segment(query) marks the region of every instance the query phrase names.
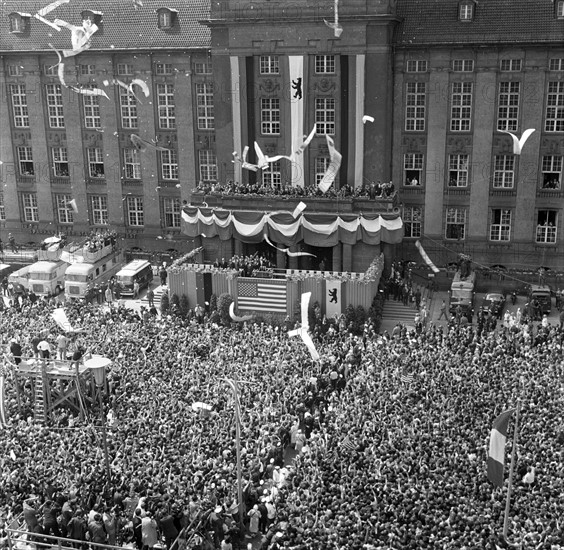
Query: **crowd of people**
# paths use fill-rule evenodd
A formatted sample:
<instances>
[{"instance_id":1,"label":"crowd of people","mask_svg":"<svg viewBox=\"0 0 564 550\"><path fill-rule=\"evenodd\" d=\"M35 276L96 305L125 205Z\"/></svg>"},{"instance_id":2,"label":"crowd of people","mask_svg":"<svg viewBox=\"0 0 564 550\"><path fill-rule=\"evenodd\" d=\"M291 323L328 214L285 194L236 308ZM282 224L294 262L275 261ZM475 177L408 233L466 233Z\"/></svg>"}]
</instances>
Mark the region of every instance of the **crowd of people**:
<instances>
[{"instance_id":1,"label":"crowd of people","mask_svg":"<svg viewBox=\"0 0 564 550\"><path fill-rule=\"evenodd\" d=\"M559 549L564 543L561 502L564 486L562 407L563 345L564 332L558 327L529 324L487 332L455 324L445 329L430 324L423 330L376 334L370 323L356 336L343 324L328 322L316 307L311 328L321 361L313 361L300 339L286 336L294 321L278 326L249 322L222 326L209 322L209 311L197 316L142 316L116 302L105 308L75 302L65 307L69 320L83 331L68 344L68 354L90 350L112 359L105 398L111 481L106 479L97 410L90 410L84 423L72 411L58 408L52 425L44 426L34 421L28 380L18 413L12 377L7 368L6 401L8 424L1 432L0 507L8 521L23 511L28 527L39 534L53 533L96 542L150 548L162 538L169 550L179 529L187 525L188 548L245 548L249 537L262 533L261 549L339 550L376 549L495 549L500 542L506 492L492 487L484 473L492 419L521 400L519 444L509 529L510 538L524 549ZM33 355L38 336L55 345L56 326L49 315L54 306L43 300L1 312L0 333L5 343L16 340L24 357ZM225 378L239 380L245 514L238 516L234 400Z\"/></svg>"},{"instance_id":2,"label":"crowd of people","mask_svg":"<svg viewBox=\"0 0 564 550\"><path fill-rule=\"evenodd\" d=\"M228 269L238 271L241 276L249 277L254 276L263 276L277 266L265 255L258 252L254 254L245 256L244 255L240 256L236 255L227 260L223 257L220 261L217 257L212 266L218 269Z\"/></svg>"},{"instance_id":3,"label":"crowd of people","mask_svg":"<svg viewBox=\"0 0 564 550\"><path fill-rule=\"evenodd\" d=\"M230 180L224 183L200 182L194 192L206 195L245 195L295 197L301 196L308 197L323 197L327 198L346 197L368 198L372 200L379 198L392 199L396 192L393 182L372 182L361 187L354 188L349 184L344 185L337 190L334 186L324 193L316 186L293 186L288 183L273 185L269 183L241 183Z\"/></svg>"}]
</instances>

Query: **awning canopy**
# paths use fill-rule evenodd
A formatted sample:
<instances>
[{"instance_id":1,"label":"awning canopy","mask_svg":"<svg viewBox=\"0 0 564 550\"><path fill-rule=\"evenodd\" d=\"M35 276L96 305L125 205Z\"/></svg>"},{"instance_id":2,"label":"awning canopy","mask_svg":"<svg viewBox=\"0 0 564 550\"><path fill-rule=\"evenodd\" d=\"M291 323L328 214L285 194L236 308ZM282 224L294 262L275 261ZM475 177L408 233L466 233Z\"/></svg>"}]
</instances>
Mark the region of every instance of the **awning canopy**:
<instances>
[{"instance_id":1,"label":"awning canopy","mask_svg":"<svg viewBox=\"0 0 564 550\"><path fill-rule=\"evenodd\" d=\"M186 207L182 210L183 232L191 237L202 236L209 238L217 236L222 240L234 238L247 243L257 243L263 241L265 232L270 240L288 247L303 242L312 246L329 247L334 246L340 242L353 245L358 242L374 245L385 243L395 244L401 242L404 234L403 222L399 216L390 220L382 218L379 214L372 215L311 213L303 214L295 219L290 212L278 212L268 213L253 211L231 211L206 208Z\"/></svg>"}]
</instances>

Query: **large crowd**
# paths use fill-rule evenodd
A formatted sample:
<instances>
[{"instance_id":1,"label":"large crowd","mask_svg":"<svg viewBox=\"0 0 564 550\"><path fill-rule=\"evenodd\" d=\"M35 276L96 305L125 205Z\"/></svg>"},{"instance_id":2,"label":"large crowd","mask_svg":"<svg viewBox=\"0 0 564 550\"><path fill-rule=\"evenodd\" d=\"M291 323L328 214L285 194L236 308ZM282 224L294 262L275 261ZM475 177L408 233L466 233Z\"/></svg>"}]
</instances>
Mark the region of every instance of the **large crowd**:
<instances>
[{"instance_id":1,"label":"large crowd","mask_svg":"<svg viewBox=\"0 0 564 550\"><path fill-rule=\"evenodd\" d=\"M311 329L322 360L314 363L300 339L286 336L295 323L288 319L279 327L250 322L223 327L209 321L209 314L142 316L118 303L102 308L76 302L65 307L71 323L83 329L68 345L68 352L91 350L111 358L105 403L112 482L106 479L97 410L90 410L84 423L70 410L58 409L51 426L35 423L28 388L18 413L12 376L7 372L7 426L1 430L0 509L8 520L23 512L27 525L39 537L47 532L94 542L152 548L161 537L169 549L181 528L188 525L188 548L246 548L245 535L262 534L263 549L492 549L500 542L506 492L489 484L485 472L489 433L495 416L521 401L518 457L510 516L509 537L526 549L557 549L564 545L563 507L564 477L562 410L563 330L530 322L512 331L502 326L491 332L454 324L444 329L431 324L421 332L401 330L377 335L369 323L360 334L352 334L344 324L327 322L316 307ZM8 348L12 339L21 345L23 357L34 355L38 336L54 347L57 328L49 315L54 305L41 300L1 312L0 333ZM234 401L225 377L239 380L245 513L241 519L237 501ZM523 482L526 472L535 467L534 483Z\"/></svg>"},{"instance_id":2,"label":"large crowd","mask_svg":"<svg viewBox=\"0 0 564 550\"><path fill-rule=\"evenodd\" d=\"M239 183L231 180L227 182L208 183L200 182L194 192L209 195L226 195L230 196L249 195L274 197L278 196L285 197L308 197L341 198L350 197L374 199L381 198L392 199L396 193L395 185L391 182L371 182L366 185L354 188L348 184L344 185L338 189L332 187L324 193L316 186L293 186L288 183L274 185L267 183Z\"/></svg>"}]
</instances>

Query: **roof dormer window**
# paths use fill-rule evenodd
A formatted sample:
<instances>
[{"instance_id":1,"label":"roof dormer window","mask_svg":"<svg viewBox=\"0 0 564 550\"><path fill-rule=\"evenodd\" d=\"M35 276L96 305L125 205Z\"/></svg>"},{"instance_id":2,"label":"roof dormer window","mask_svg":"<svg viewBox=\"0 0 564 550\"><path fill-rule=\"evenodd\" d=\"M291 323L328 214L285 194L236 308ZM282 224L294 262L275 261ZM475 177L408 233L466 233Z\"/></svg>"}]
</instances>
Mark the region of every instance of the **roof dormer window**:
<instances>
[{"instance_id":1,"label":"roof dormer window","mask_svg":"<svg viewBox=\"0 0 564 550\"><path fill-rule=\"evenodd\" d=\"M176 19L178 15L178 11L174 9L168 8L161 8L157 10L158 20L158 27L163 30L167 30L172 28L176 22Z\"/></svg>"},{"instance_id":2,"label":"roof dormer window","mask_svg":"<svg viewBox=\"0 0 564 550\"><path fill-rule=\"evenodd\" d=\"M31 18L31 14L19 12L13 12L9 14L10 26L10 32L16 34L20 34L26 32L29 27L29 19Z\"/></svg>"},{"instance_id":3,"label":"roof dormer window","mask_svg":"<svg viewBox=\"0 0 564 550\"><path fill-rule=\"evenodd\" d=\"M564 0L559 0L555 3L555 7L556 15L557 19L564 19Z\"/></svg>"},{"instance_id":4,"label":"roof dormer window","mask_svg":"<svg viewBox=\"0 0 564 550\"><path fill-rule=\"evenodd\" d=\"M471 0L464 0L459 3L459 20L463 22L470 22L473 20L474 16L475 2Z\"/></svg>"}]
</instances>

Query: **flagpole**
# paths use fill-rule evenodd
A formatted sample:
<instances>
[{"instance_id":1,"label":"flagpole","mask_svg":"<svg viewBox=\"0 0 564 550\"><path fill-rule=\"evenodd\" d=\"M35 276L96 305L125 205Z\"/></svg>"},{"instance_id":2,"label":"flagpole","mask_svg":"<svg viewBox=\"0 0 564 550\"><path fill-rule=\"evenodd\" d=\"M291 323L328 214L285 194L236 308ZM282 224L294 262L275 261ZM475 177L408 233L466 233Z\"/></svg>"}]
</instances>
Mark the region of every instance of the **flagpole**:
<instances>
[{"instance_id":1,"label":"flagpole","mask_svg":"<svg viewBox=\"0 0 564 550\"><path fill-rule=\"evenodd\" d=\"M520 408L520 402L517 400L515 423L512 450L507 492L503 530L503 537L507 542L508 525L509 521L510 503L511 499L512 485L516 454L518 434L518 428Z\"/></svg>"}]
</instances>

